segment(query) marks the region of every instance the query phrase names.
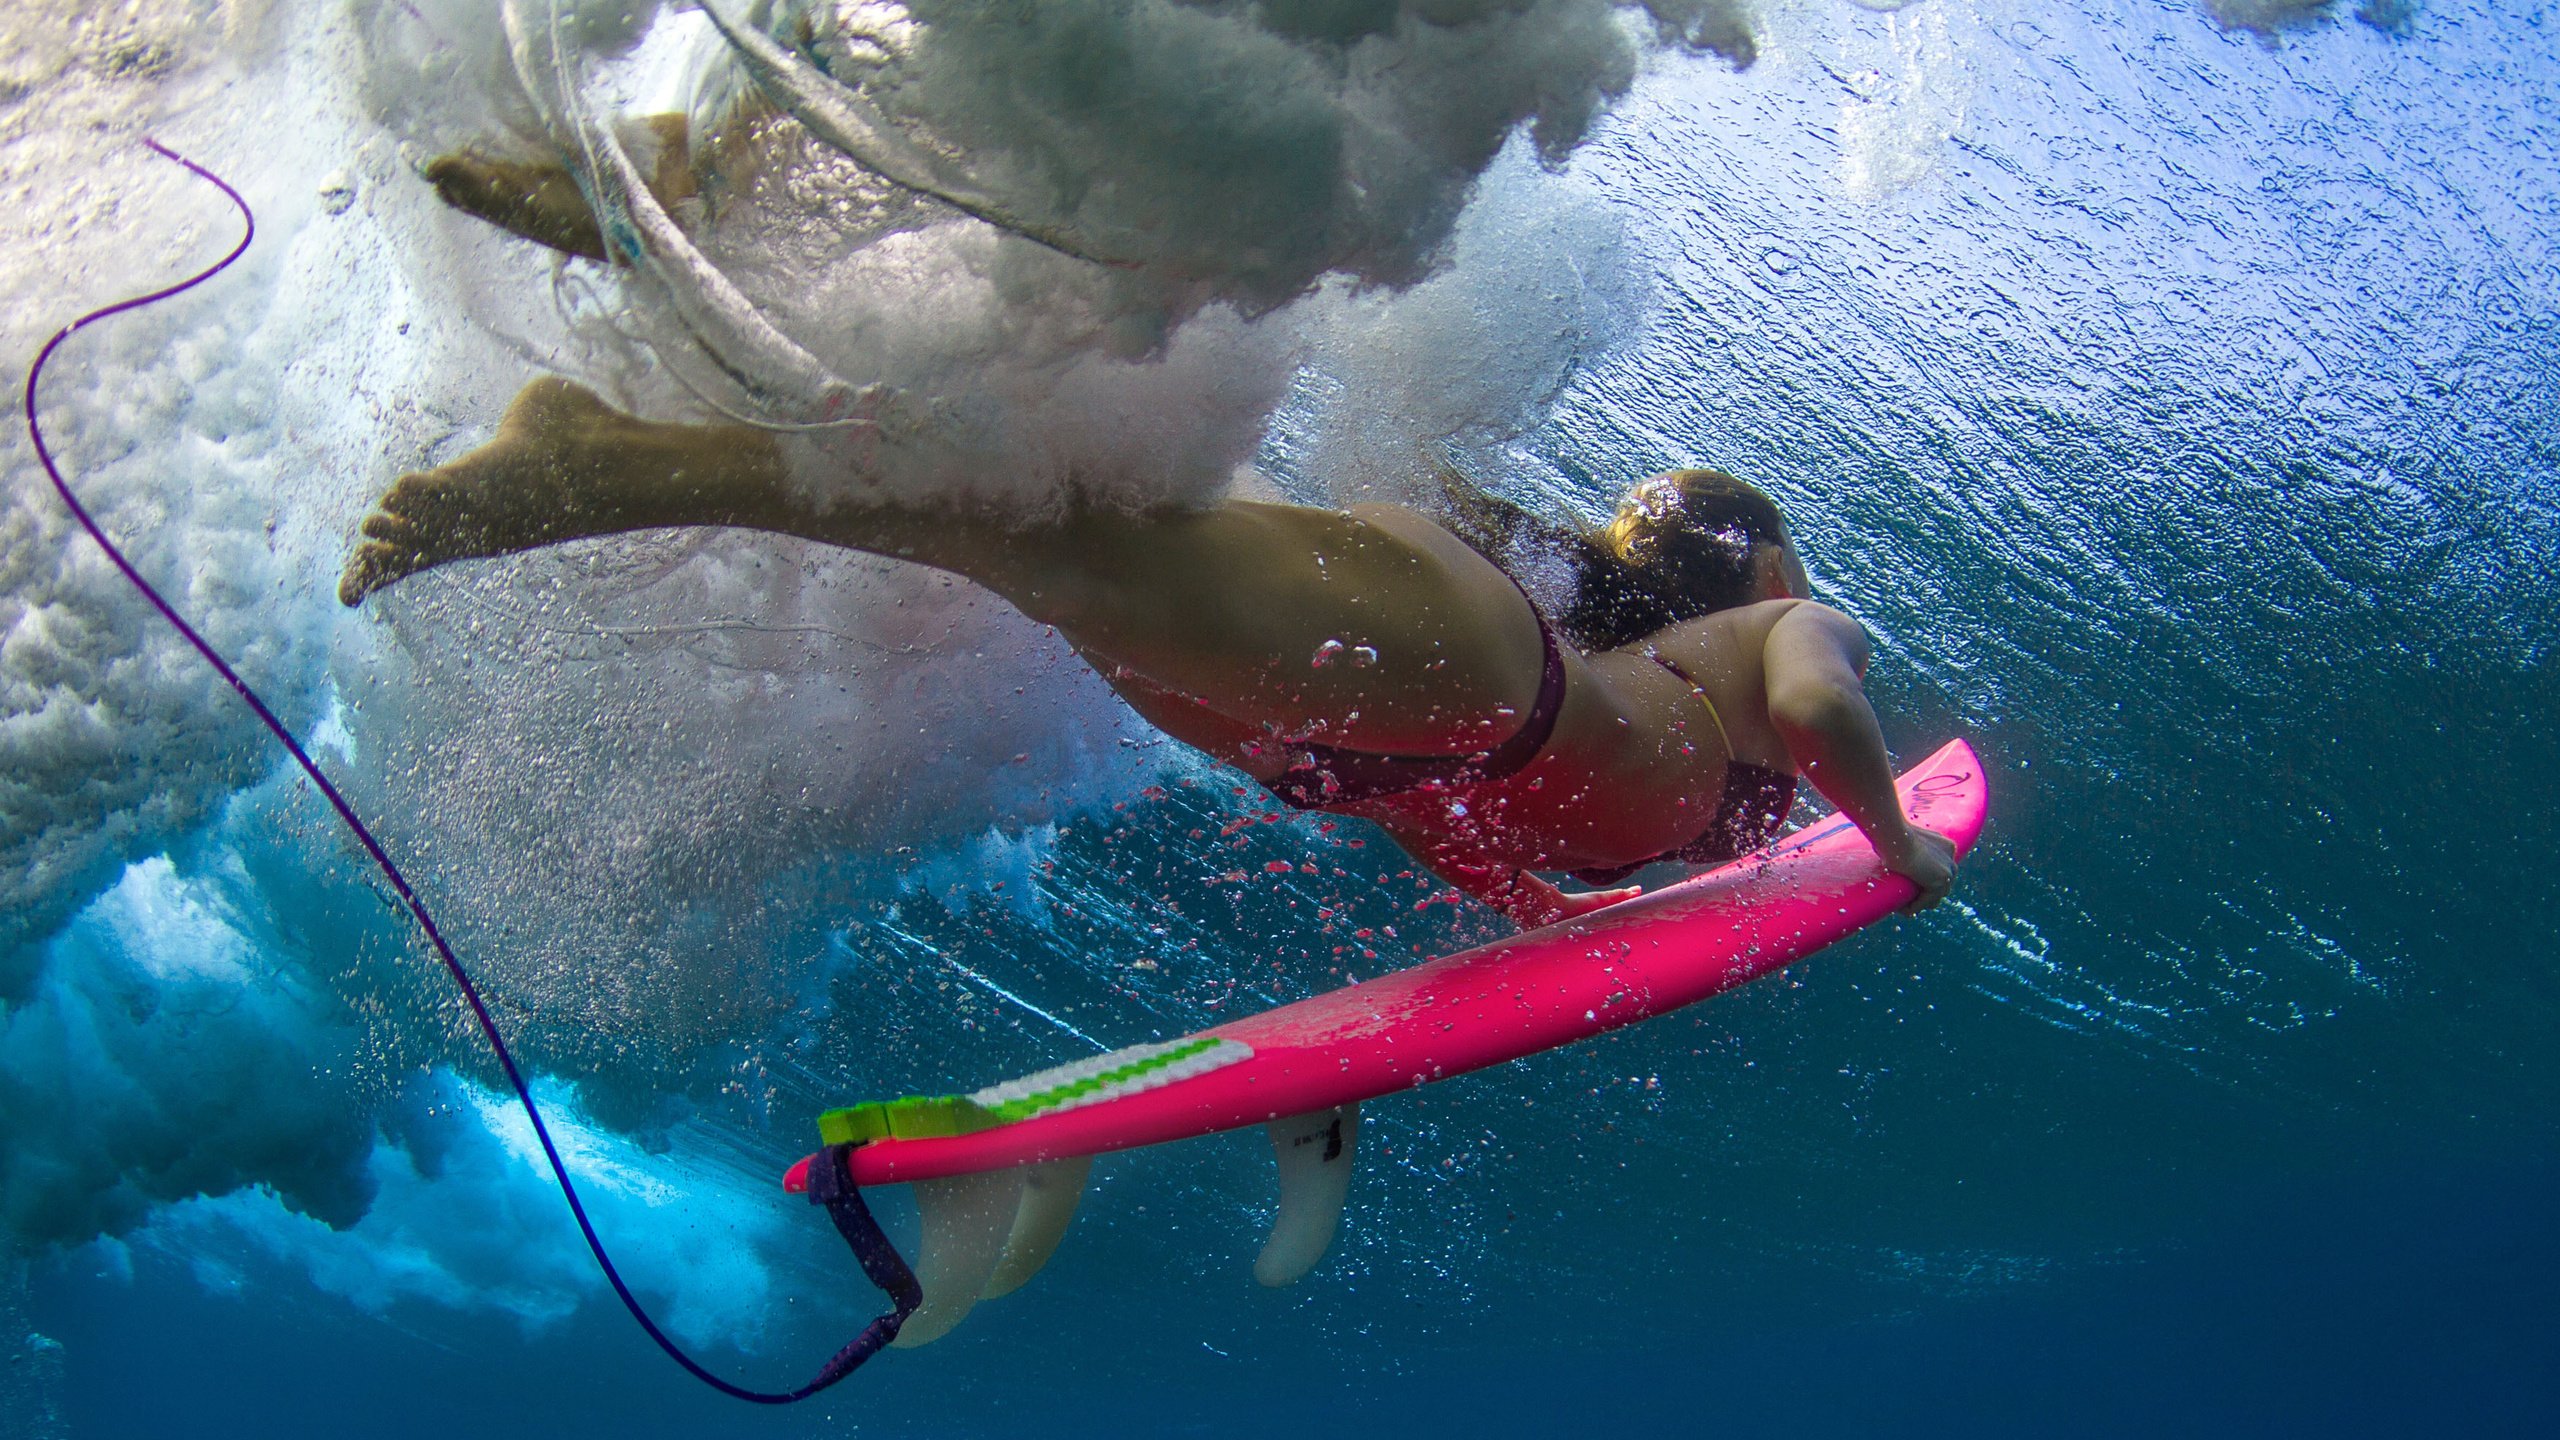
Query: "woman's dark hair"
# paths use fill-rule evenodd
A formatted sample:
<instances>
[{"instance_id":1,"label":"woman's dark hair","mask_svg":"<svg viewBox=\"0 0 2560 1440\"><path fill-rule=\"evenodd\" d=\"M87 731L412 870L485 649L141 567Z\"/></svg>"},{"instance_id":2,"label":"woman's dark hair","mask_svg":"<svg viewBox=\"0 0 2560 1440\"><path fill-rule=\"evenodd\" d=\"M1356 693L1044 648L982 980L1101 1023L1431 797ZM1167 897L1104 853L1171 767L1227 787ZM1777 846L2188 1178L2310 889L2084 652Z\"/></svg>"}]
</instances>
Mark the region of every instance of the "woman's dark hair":
<instances>
[{"instance_id":1,"label":"woman's dark hair","mask_svg":"<svg viewBox=\"0 0 2560 1440\"><path fill-rule=\"evenodd\" d=\"M1607 526L1581 536L1575 557L1579 585L1575 602L1557 623L1578 646L1591 651L1617 649L1683 620L1753 602L1757 547L1787 543L1787 528L1778 507L1762 491L1717 469L1683 469L1654 477L1635 485Z\"/></svg>"}]
</instances>

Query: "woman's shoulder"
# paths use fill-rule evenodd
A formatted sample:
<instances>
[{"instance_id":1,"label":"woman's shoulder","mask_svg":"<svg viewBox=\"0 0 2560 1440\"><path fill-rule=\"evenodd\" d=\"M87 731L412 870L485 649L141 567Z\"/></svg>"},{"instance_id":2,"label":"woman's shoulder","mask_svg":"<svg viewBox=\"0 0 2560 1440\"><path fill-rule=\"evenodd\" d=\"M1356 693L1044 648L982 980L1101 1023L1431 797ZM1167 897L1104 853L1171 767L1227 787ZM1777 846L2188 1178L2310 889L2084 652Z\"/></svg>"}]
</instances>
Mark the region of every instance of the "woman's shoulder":
<instances>
[{"instance_id":1,"label":"woman's shoulder","mask_svg":"<svg viewBox=\"0 0 2560 1440\"><path fill-rule=\"evenodd\" d=\"M1805 599L1776 599L1721 610L1678 623L1607 654L1647 663L1643 669L1665 668L1715 690L1726 684L1755 683L1768 664L1773 644L1799 649L1808 644L1822 650L1854 654L1854 663L1863 667L1867 644L1864 630L1851 616L1819 602Z\"/></svg>"},{"instance_id":2,"label":"woman's shoulder","mask_svg":"<svg viewBox=\"0 0 2560 1440\"><path fill-rule=\"evenodd\" d=\"M1836 621L1854 624L1845 614L1814 600L1781 598L1727 608L1685 620L1623 648L1630 654L1659 653L1677 659L1680 654L1703 651L1721 654L1738 648L1757 649L1780 623L1791 616L1820 623Z\"/></svg>"}]
</instances>

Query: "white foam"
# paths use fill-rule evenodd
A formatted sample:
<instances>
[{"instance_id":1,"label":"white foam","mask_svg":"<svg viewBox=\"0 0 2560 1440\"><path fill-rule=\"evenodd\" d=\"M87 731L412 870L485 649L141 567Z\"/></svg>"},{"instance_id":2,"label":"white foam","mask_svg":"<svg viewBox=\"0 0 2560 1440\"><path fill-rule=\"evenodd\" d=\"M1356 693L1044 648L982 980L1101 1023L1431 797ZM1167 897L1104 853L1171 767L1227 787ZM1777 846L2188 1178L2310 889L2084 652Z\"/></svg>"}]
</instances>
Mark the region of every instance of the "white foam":
<instances>
[{"instance_id":1,"label":"white foam","mask_svg":"<svg viewBox=\"0 0 2560 1440\"><path fill-rule=\"evenodd\" d=\"M247 1190L180 1203L160 1213L137 1238L141 1243L202 1262L233 1255L241 1244L303 1273L314 1287L378 1316L404 1301L507 1315L528 1332L539 1331L605 1295L605 1286L575 1229L564 1222L556 1189L513 1099L440 1075L420 1087L434 1114L409 1123L437 1131L433 1145L378 1143L363 1161L373 1194L360 1220L333 1226L296 1212L267 1191ZM763 1251L786 1241L790 1217L717 1167L649 1153L586 1124L565 1092L545 1088L546 1114L595 1221L612 1238L619 1267L672 1333L690 1345L752 1345L773 1317L773 1282Z\"/></svg>"}]
</instances>

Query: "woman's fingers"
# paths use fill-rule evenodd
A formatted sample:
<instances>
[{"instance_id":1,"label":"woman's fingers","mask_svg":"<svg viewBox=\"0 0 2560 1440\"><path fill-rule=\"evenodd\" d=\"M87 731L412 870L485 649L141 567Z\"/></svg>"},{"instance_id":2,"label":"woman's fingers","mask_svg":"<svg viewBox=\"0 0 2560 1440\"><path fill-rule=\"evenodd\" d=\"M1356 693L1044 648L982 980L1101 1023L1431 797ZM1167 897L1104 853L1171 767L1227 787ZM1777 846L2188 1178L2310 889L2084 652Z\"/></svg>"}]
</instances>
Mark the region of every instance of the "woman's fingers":
<instances>
[{"instance_id":1,"label":"woman's fingers","mask_svg":"<svg viewBox=\"0 0 2560 1440\"><path fill-rule=\"evenodd\" d=\"M1918 844L1917 848L1895 872L1912 881L1916 888L1915 897L1898 909L1901 914L1916 914L1934 907L1944 899L1952 888L1956 867L1955 847L1951 839L1934 831L1914 827L1912 833Z\"/></svg>"},{"instance_id":2,"label":"woman's fingers","mask_svg":"<svg viewBox=\"0 0 2560 1440\"><path fill-rule=\"evenodd\" d=\"M1642 886L1629 886L1613 889L1566 894L1559 891L1561 918L1577 918L1637 897L1643 893Z\"/></svg>"}]
</instances>

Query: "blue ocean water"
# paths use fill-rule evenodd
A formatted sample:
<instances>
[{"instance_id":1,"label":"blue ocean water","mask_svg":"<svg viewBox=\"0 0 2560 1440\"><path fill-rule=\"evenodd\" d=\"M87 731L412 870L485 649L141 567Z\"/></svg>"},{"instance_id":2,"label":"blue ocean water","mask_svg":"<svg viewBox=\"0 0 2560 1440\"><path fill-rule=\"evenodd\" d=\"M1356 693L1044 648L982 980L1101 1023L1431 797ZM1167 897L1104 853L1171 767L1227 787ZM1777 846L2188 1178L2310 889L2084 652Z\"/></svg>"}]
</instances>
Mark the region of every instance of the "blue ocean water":
<instances>
[{"instance_id":1,"label":"blue ocean water","mask_svg":"<svg viewBox=\"0 0 2560 1440\"><path fill-rule=\"evenodd\" d=\"M1952 901L1688 1013L1370 1107L1363 1167L1336 1254L1294 1290L1261 1292L1247 1273L1272 1194L1258 1135L1109 1160L1051 1269L927 1350L892 1353L816 1404L828 1428L913 1436L1613 1430L1681 1434L2539 1434L2553 1406L2560 1065L2549 867L2555 615L2560 14L2523 6L1919 4L1767 11L1753 62L1657 51L1569 156L1496 162L1446 264L1464 284L1306 339L1256 461L1284 494L1342 497L1340 391L1364 383L1339 339L1506 335L1544 356L1478 429L1438 437L1484 483L1547 513L1595 514L1632 475L1695 458L1763 482L1796 518L1820 589L1878 637L1877 706L1906 757L1962 733L1994 768L1994 823ZM608 549L432 589L359 621L327 598L347 526L390 472L473 443L527 366L604 363L522 315L582 304L535 270L450 302L428 283L517 261L415 194L376 89L260 89L344 61L342 33L269 18L204 42L82 31L11 102L8 169L76 197L36 239L76 262L12 277L11 345L216 244L228 220L173 183L92 155L81 75L232 167L278 219L237 293L112 336L61 384L62 428L157 575L175 577L391 831L523 1037L640 1288L725 1374L794 1382L877 1307L822 1224L769 1188L823 1105L971 1083L1166 1034L1497 933L1491 918L1432 906L1382 838L1287 818L1107 709L1069 662L966 596L805 561L825 603L921 615L910 627L809 631L754 547ZM433 970L316 806L75 552L18 448L10 451L11 925L0 968L0 1327L10 1434L255 1433L746 1435L810 1424L700 1392L611 1308ZM305 117L302 152L262 160L241 113ZM1485 258L1529 231L1572 234L1564 270ZM1477 384L1447 347L1411 349L1416 386ZM981 695L962 656L1022 678ZM882 685L830 710L839 672Z\"/></svg>"}]
</instances>

